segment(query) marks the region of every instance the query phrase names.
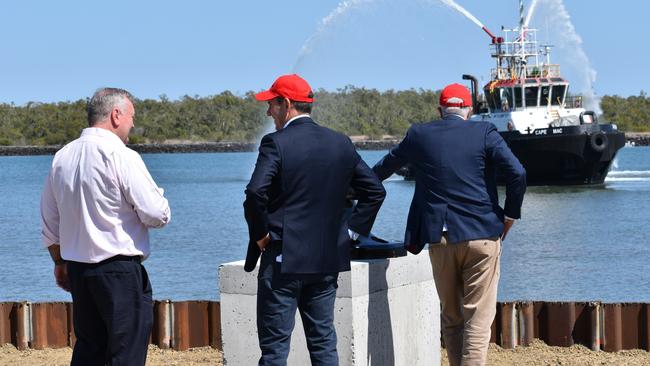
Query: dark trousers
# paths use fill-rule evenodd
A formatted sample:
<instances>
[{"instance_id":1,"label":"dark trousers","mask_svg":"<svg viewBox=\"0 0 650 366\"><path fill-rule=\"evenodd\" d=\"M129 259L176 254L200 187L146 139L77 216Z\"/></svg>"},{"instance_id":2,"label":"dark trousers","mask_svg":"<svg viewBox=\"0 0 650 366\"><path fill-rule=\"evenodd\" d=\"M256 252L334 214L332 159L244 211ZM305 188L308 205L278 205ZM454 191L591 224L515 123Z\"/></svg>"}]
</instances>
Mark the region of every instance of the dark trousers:
<instances>
[{"instance_id":1,"label":"dark trousers","mask_svg":"<svg viewBox=\"0 0 650 366\"><path fill-rule=\"evenodd\" d=\"M334 313L334 303L336 295L338 273L326 274L281 274L280 269L280 264L274 260L278 253L274 250L263 251L258 279L257 304L257 326L259 343L262 355L258 365L267 366L286 365L290 347L290 338L294 327L296 308L300 312L312 365L318 365L327 366L338 365L338 356L336 348L336 335L333 323Z\"/></svg>"},{"instance_id":2,"label":"dark trousers","mask_svg":"<svg viewBox=\"0 0 650 366\"><path fill-rule=\"evenodd\" d=\"M68 261L68 273L71 284L71 292L73 300L73 319L74 329L77 340L74 347L71 365L145 365L149 339L153 323L152 289L147 272L136 257L124 257L118 256L96 264L88 264Z\"/></svg>"}]
</instances>

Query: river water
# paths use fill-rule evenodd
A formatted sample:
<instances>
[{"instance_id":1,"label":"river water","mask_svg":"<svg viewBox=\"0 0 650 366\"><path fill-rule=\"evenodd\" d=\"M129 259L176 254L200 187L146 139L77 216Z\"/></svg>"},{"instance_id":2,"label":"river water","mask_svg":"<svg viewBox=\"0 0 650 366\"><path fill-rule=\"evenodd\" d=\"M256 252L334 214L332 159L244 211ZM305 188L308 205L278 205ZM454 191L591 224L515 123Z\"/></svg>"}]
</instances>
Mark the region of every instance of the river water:
<instances>
[{"instance_id":1,"label":"river water","mask_svg":"<svg viewBox=\"0 0 650 366\"><path fill-rule=\"evenodd\" d=\"M647 228L650 223L650 147L625 147L620 152L604 185L597 187L530 187L525 197L521 220L516 223L504 244L502 259L502 274L498 296L500 301L526 300L569 301L650 302L650 242ZM166 228L151 231L152 255L145 263L150 275L156 299L187 300L217 300L219 296L218 264L245 258L247 229L243 216L243 193L256 159L256 153L208 153L203 154L146 154L142 156L158 184L164 188L172 209L172 221ZM70 301L70 296L55 286L49 256L40 239L39 203L42 186L52 157L48 156L0 157L0 301ZM372 231L382 238L402 240L409 205L414 185L394 175L386 181L387 197ZM362 151L361 155L371 167L382 157L385 151Z\"/></svg>"}]
</instances>

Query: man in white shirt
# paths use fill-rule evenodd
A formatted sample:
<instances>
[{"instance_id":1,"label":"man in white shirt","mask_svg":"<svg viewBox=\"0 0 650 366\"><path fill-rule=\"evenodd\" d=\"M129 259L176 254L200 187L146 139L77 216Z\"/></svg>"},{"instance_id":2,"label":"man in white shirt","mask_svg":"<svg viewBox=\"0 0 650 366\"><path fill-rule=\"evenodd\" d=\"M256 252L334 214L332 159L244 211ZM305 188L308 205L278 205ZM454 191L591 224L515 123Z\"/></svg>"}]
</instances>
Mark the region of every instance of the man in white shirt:
<instances>
[{"instance_id":1,"label":"man in white shirt","mask_svg":"<svg viewBox=\"0 0 650 366\"><path fill-rule=\"evenodd\" d=\"M150 255L148 229L165 226L171 218L170 208L161 188L157 187L140 156L126 146L135 113L132 96L125 89L103 88L96 92L88 104L88 116L89 128L84 129L80 137L63 147L54 157L41 199L42 232L43 244L47 247L54 262L54 274L57 285L73 295L73 321L76 339L71 365L144 365L153 321L152 291L146 270L140 263Z\"/></svg>"}]
</instances>

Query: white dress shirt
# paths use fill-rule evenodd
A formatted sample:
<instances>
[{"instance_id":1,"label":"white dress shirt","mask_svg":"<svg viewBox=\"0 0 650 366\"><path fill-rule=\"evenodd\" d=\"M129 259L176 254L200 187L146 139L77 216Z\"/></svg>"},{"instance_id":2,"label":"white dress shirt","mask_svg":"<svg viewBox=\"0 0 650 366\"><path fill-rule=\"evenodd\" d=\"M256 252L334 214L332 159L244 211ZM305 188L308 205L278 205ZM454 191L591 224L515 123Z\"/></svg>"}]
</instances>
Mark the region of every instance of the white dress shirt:
<instances>
[{"instance_id":1,"label":"white dress shirt","mask_svg":"<svg viewBox=\"0 0 650 366\"><path fill-rule=\"evenodd\" d=\"M283 128L285 128L292 122L297 119L305 117L310 117L310 114L305 113L303 114L302 114L295 116L287 121L284 125Z\"/></svg>"},{"instance_id":2,"label":"white dress shirt","mask_svg":"<svg viewBox=\"0 0 650 366\"><path fill-rule=\"evenodd\" d=\"M41 200L42 234L44 247L59 243L62 259L87 263L96 263L117 255L149 257L150 252L148 228L162 227L169 222L171 215L167 199L163 195L163 190L155 184L139 154L125 146L118 136L107 130L99 128L85 128L79 138L64 146L55 156L45 184Z\"/></svg>"}]
</instances>

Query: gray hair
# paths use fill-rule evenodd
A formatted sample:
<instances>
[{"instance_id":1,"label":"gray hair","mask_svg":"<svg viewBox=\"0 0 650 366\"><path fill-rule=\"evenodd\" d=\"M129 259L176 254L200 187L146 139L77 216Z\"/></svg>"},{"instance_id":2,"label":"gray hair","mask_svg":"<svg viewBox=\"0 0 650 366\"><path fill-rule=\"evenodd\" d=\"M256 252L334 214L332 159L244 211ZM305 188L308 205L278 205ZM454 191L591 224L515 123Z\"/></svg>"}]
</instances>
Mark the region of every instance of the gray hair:
<instances>
[{"instance_id":1,"label":"gray hair","mask_svg":"<svg viewBox=\"0 0 650 366\"><path fill-rule=\"evenodd\" d=\"M471 107L447 107L441 106L441 113L443 118L444 118L448 115L453 115L461 117L464 119L467 119L471 116L469 115Z\"/></svg>"},{"instance_id":2,"label":"gray hair","mask_svg":"<svg viewBox=\"0 0 650 366\"><path fill-rule=\"evenodd\" d=\"M108 117L108 116L114 107L118 107L120 111L125 112L126 104L127 100L134 104L134 98L128 91L116 88L102 88L97 90L87 104L88 120L88 125L92 126Z\"/></svg>"}]
</instances>

